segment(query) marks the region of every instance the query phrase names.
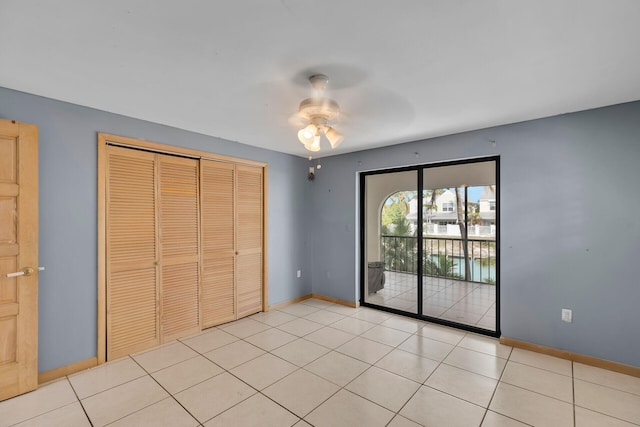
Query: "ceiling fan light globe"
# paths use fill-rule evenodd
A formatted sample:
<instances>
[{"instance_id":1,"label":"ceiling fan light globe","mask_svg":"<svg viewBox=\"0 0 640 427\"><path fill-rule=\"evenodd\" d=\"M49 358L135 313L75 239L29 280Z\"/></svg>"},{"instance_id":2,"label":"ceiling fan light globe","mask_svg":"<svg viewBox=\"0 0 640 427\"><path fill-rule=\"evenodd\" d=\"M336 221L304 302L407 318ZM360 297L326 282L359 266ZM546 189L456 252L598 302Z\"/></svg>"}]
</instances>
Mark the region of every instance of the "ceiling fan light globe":
<instances>
[{"instance_id":1,"label":"ceiling fan light globe","mask_svg":"<svg viewBox=\"0 0 640 427\"><path fill-rule=\"evenodd\" d=\"M305 144L305 148L309 151L312 152L316 152L320 151L321 147L320 146L320 133L318 132L314 137L312 141L312 142Z\"/></svg>"},{"instance_id":2,"label":"ceiling fan light globe","mask_svg":"<svg viewBox=\"0 0 640 427\"><path fill-rule=\"evenodd\" d=\"M314 124L310 124L303 129L303 134L306 139L313 139L317 132L317 128Z\"/></svg>"},{"instance_id":3,"label":"ceiling fan light globe","mask_svg":"<svg viewBox=\"0 0 640 427\"><path fill-rule=\"evenodd\" d=\"M319 151L321 147L320 146L320 134L318 131L314 137L313 142L314 143L310 144L311 151Z\"/></svg>"},{"instance_id":4,"label":"ceiling fan light globe","mask_svg":"<svg viewBox=\"0 0 640 427\"><path fill-rule=\"evenodd\" d=\"M301 144L306 145L307 143L307 141L305 139L303 134L304 130L302 128L298 133L298 138Z\"/></svg>"},{"instance_id":5,"label":"ceiling fan light globe","mask_svg":"<svg viewBox=\"0 0 640 427\"><path fill-rule=\"evenodd\" d=\"M309 151L312 152L316 152L320 151L320 149L319 138L317 144L314 140L314 142L310 144L305 144L305 148Z\"/></svg>"},{"instance_id":6,"label":"ceiling fan light globe","mask_svg":"<svg viewBox=\"0 0 640 427\"><path fill-rule=\"evenodd\" d=\"M325 135L330 143L332 148L333 149L334 149L340 145L344 140L344 136L333 128L331 127L327 127L325 131Z\"/></svg>"},{"instance_id":7,"label":"ceiling fan light globe","mask_svg":"<svg viewBox=\"0 0 640 427\"><path fill-rule=\"evenodd\" d=\"M317 128L312 124L310 124L298 132L298 138L301 143L305 145L309 144L313 144L315 136L317 132Z\"/></svg>"}]
</instances>

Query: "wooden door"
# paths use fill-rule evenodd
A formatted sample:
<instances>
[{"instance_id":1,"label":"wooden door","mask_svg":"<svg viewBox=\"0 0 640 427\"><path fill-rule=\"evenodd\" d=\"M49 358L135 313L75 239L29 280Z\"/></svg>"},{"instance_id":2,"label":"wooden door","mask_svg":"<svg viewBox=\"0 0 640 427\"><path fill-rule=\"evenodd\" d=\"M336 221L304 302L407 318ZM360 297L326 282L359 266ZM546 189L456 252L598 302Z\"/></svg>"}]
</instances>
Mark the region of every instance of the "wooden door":
<instances>
[{"instance_id":1,"label":"wooden door","mask_svg":"<svg viewBox=\"0 0 640 427\"><path fill-rule=\"evenodd\" d=\"M38 270L38 143L37 126L0 120L0 400L33 390L37 387L38 370L37 366L38 344L37 330ZM16 277L7 277L7 274L23 270L27 268L33 269L33 273Z\"/></svg>"},{"instance_id":2,"label":"wooden door","mask_svg":"<svg viewBox=\"0 0 640 427\"><path fill-rule=\"evenodd\" d=\"M107 150L106 228L107 322L107 359L110 360L160 344L159 322L157 314L159 309L157 234L157 211L155 154L147 152L109 146Z\"/></svg>"},{"instance_id":3,"label":"wooden door","mask_svg":"<svg viewBox=\"0 0 640 427\"><path fill-rule=\"evenodd\" d=\"M236 170L237 175L236 182L236 204L237 214L236 218L237 238L236 246L237 258L237 306L238 317L243 317L258 312L262 310L263 240L263 168L237 165Z\"/></svg>"},{"instance_id":4,"label":"wooden door","mask_svg":"<svg viewBox=\"0 0 640 427\"><path fill-rule=\"evenodd\" d=\"M200 271L199 238L200 234L199 223L199 208L198 185L199 176L197 160L164 155L157 155L159 197L159 232L161 277L160 278L160 322L162 341L163 342L200 332L199 317L199 279Z\"/></svg>"},{"instance_id":5,"label":"wooden door","mask_svg":"<svg viewBox=\"0 0 640 427\"><path fill-rule=\"evenodd\" d=\"M237 319L235 284L235 164L206 160L201 160L200 165L201 176L200 185L201 190L202 254L201 311L202 328L206 328Z\"/></svg>"}]
</instances>

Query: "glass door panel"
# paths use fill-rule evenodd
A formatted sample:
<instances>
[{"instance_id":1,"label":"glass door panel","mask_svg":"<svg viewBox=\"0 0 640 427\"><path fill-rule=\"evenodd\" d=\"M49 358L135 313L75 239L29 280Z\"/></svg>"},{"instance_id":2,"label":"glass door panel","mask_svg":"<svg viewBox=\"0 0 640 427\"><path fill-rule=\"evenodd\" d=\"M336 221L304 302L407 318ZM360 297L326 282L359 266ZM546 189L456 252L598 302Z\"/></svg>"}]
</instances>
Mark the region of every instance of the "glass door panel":
<instances>
[{"instance_id":1,"label":"glass door panel","mask_svg":"<svg viewBox=\"0 0 640 427\"><path fill-rule=\"evenodd\" d=\"M363 217L364 242L363 253L363 300L367 303L411 313L418 313L418 239L417 235L418 175L417 170L367 175L364 180Z\"/></svg>"},{"instance_id":2,"label":"glass door panel","mask_svg":"<svg viewBox=\"0 0 640 427\"><path fill-rule=\"evenodd\" d=\"M424 219L422 241L423 248L422 309L424 315L492 331L496 331L496 172L495 160L434 167L423 169Z\"/></svg>"}]
</instances>

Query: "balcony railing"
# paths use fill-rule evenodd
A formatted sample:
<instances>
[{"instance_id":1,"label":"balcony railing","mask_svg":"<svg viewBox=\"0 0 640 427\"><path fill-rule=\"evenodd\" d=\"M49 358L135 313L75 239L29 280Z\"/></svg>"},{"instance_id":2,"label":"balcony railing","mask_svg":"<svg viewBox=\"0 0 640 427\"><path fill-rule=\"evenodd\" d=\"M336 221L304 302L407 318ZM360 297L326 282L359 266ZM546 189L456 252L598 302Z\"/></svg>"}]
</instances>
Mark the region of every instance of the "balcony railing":
<instances>
[{"instance_id":1,"label":"balcony railing","mask_svg":"<svg viewBox=\"0 0 640 427\"><path fill-rule=\"evenodd\" d=\"M450 278L480 282L495 283L496 255L495 240L479 239L467 239L470 272L467 278L464 257L464 242L461 238L422 237L423 253L422 271L424 275L428 276ZM417 273L417 237L383 235L381 239L382 258L385 266L385 270L398 272Z\"/></svg>"},{"instance_id":2,"label":"balcony railing","mask_svg":"<svg viewBox=\"0 0 640 427\"><path fill-rule=\"evenodd\" d=\"M424 228L425 234L430 235L455 236L460 236L460 230L458 224L445 224L425 223ZM496 237L496 225L470 225L467 230L468 236Z\"/></svg>"}]
</instances>

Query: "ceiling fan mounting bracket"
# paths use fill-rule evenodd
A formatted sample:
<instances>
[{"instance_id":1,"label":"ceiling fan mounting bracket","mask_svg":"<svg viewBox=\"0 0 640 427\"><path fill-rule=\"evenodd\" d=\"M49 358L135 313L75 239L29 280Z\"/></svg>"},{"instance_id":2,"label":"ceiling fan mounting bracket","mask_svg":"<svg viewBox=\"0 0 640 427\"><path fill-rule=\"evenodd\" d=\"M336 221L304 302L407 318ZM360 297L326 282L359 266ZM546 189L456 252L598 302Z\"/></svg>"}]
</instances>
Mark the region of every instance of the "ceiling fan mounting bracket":
<instances>
[{"instance_id":1,"label":"ceiling fan mounting bracket","mask_svg":"<svg viewBox=\"0 0 640 427\"><path fill-rule=\"evenodd\" d=\"M326 89L328 81L329 80L327 76L323 74L314 74L309 77L309 81L314 89L319 92L323 92Z\"/></svg>"}]
</instances>

